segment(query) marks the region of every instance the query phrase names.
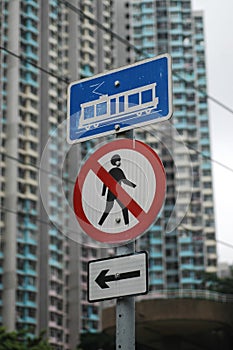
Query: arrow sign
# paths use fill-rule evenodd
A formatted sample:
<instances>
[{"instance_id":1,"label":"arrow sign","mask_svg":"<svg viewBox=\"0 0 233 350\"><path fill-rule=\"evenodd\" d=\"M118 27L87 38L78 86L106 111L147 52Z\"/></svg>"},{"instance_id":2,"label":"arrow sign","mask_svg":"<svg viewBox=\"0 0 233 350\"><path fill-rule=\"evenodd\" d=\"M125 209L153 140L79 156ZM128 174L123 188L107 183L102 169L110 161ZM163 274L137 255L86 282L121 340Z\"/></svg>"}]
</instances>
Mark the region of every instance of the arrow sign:
<instances>
[{"instance_id":1,"label":"arrow sign","mask_svg":"<svg viewBox=\"0 0 233 350\"><path fill-rule=\"evenodd\" d=\"M88 301L92 302L132 295L146 294L148 291L148 261L147 252L138 252L140 253L119 256L91 261L88 264Z\"/></svg>"},{"instance_id":2,"label":"arrow sign","mask_svg":"<svg viewBox=\"0 0 233 350\"><path fill-rule=\"evenodd\" d=\"M140 277L140 270L133 271L129 272L121 273L117 273L114 275L107 275L107 274L109 271L109 269L104 269L106 270L102 270L98 276L95 281L99 286L99 287L103 289L105 288L109 288L109 285L105 282L110 282L117 281L125 279L135 278L136 277Z\"/></svg>"}]
</instances>

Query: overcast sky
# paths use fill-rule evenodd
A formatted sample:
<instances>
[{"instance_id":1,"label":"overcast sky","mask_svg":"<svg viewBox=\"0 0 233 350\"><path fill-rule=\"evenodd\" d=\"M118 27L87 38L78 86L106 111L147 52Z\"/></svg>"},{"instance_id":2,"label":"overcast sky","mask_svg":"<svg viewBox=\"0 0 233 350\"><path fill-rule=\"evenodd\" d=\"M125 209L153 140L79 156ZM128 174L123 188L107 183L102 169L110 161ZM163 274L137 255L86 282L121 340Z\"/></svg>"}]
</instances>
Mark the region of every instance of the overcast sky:
<instances>
[{"instance_id":1,"label":"overcast sky","mask_svg":"<svg viewBox=\"0 0 233 350\"><path fill-rule=\"evenodd\" d=\"M208 78L208 94L227 106L233 110L233 0L192 0L194 10L203 10L204 13L205 25L206 53ZM217 238L217 239L233 245L233 149L233 114L209 100L212 158L217 161L231 168L232 170L228 170L213 162L213 172ZM218 254L220 262L226 261L233 264L233 248L227 247L219 243L218 245Z\"/></svg>"}]
</instances>

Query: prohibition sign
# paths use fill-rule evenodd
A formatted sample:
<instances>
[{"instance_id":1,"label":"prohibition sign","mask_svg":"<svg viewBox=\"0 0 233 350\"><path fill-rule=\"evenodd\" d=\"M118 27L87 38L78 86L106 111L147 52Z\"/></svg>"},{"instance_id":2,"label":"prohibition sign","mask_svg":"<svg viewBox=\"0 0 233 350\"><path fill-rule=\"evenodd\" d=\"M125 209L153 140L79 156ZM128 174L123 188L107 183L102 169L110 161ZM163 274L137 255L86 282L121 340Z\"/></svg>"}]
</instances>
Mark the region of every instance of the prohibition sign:
<instances>
[{"instance_id":1,"label":"prohibition sign","mask_svg":"<svg viewBox=\"0 0 233 350\"><path fill-rule=\"evenodd\" d=\"M162 163L156 152L152 148L140 141L129 139L118 139L103 146L95 151L89 158L82 167L79 173L74 187L73 198L73 206L78 222L85 233L95 240L104 243L123 243L131 241L145 232L151 225L157 216L163 204L165 198L166 186L166 180L165 171ZM143 187L144 182L140 180L142 185L140 191L144 198L142 202L147 202L147 205L142 205L140 201L129 193L128 187L140 187L139 178L142 179L142 176L137 178L138 169L130 169L134 175L134 181L130 181L120 169L119 163L113 158L125 152L129 157L135 154L139 164L143 159L142 169L144 163L148 163L148 168L153 175L147 182L148 192L151 199L148 201L146 197L146 191ZM92 197L98 196L97 203L102 194L96 194L89 186L91 180L87 180L90 174L102 184L103 190L108 191L107 197L106 208L110 205L110 209L105 209L105 212L100 214L99 223L95 222L92 216L88 214L88 209L85 209L85 198L90 192ZM124 218L124 229L119 231L116 225L112 231L106 230L105 220L107 221L113 206L113 202L117 202ZM112 172L107 170L101 161L105 157L111 158L111 164L118 168L118 173L123 173L120 180ZM122 182L128 185L127 189L123 189ZM129 221L128 212L133 219ZM148 174L144 173L143 177L146 178ZM129 167L130 168L130 159L128 159Z\"/></svg>"}]
</instances>

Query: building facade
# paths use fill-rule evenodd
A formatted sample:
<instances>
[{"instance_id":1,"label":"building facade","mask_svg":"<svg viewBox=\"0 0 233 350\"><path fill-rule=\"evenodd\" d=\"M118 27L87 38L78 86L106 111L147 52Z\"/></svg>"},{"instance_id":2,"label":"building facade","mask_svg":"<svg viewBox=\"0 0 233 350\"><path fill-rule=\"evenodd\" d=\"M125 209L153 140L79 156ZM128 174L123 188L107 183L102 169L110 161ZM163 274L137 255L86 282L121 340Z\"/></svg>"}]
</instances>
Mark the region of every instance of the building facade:
<instances>
[{"instance_id":1,"label":"building facade","mask_svg":"<svg viewBox=\"0 0 233 350\"><path fill-rule=\"evenodd\" d=\"M12 1L0 0L1 16L0 26L1 34L1 83L0 95L1 105L1 155L0 191L1 205L0 299L1 303L0 322L9 330L27 328L30 334L38 334L42 330L46 330L46 334L54 349L73 349L77 346L80 330L97 331L100 327L100 312L96 305L88 305L86 298L87 260L95 257L100 253L94 249L89 249L63 236L63 230L68 224L67 205L60 190L58 180L58 169L66 149L64 128L56 129L66 118L66 102L67 86L69 82L98 73L111 68L111 35L96 27L93 19L110 27L111 9L109 0L63 2L55 0L38 0ZM68 156L64 163L63 170L64 191L70 196L69 189L73 185L66 177L73 172L75 178L78 168L74 167ZM39 172L43 172L44 200L48 204L45 209L41 200L38 186ZM75 158L78 164L90 145L76 148ZM40 160L49 139L46 169L40 169Z\"/></svg>"},{"instance_id":2,"label":"building facade","mask_svg":"<svg viewBox=\"0 0 233 350\"><path fill-rule=\"evenodd\" d=\"M217 262L215 234L212 174L210 155L210 137L209 133L205 55L203 14L199 12L192 12L191 1L148 1L134 1L127 3L130 8L128 12L129 20L133 28L132 42L136 47L136 59L141 59L168 52L172 58L173 92L173 111L172 126L164 127L166 132L158 141L159 127L148 132L138 133L145 141L157 150L163 161L167 176L167 193L163 212L157 222L146 237L141 240L141 246L150 250L150 288L152 292L161 289L196 289L200 288L203 272L217 272ZM178 224L171 230L167 229L168 220L173 217Z\"/></svg>"}]
</instances>

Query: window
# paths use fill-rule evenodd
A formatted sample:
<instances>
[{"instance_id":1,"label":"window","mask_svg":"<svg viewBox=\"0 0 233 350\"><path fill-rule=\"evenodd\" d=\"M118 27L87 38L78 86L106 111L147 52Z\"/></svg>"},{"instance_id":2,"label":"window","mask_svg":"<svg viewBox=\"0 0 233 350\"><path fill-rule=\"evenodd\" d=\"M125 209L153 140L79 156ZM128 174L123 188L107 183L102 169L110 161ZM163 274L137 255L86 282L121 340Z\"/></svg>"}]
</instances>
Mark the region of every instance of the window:
<instances>
[{"instance_id":1,"label":"window","mask_svg":"<svg viewBox=\"0 0 233 350\"><path fill-rule=\"evenodd\" d=\"M96 116L101 116L106 114L107 112L107 103L105 102L101 103L100 103L96 105Z\"/></svg>"},{"instance_id":2,"label":"window","mask_svg":"<svg viewBox=\"0 0 233 350\"><path fill-rule=\"evenodd\" d=\"M28 316L32 318L35 318L36 316L36 310L33 308L28 308Z\"/></svg>"}]
</instances>

